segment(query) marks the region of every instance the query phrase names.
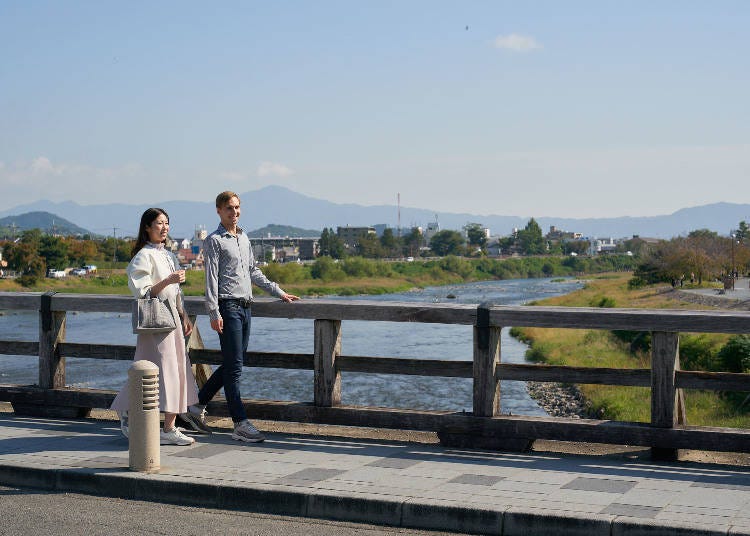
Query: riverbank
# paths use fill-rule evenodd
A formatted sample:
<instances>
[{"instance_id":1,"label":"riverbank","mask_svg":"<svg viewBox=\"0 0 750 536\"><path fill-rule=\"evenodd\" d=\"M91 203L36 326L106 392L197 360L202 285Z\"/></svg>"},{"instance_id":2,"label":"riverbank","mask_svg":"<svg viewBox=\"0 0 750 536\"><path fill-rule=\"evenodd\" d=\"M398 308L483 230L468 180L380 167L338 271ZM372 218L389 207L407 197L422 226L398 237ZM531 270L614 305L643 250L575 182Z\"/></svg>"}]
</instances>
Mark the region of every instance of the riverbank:
<instances>
[{"instance_id":1,"label":"riverbank","mask_svg":"<svg viewBox=\"0 0 750 536\"><path fill-rule=\"evenodd\" d=\"M514 335L531 345L527 354L533 361L554 365L587 367L591 366L626 369L650 367L650 346L647 338L634 337L636 333L593 330L521 328L513 331ZM727 309L747 308L749 302L729 293L722 295L711 289L675 289L662 285L636 289L628 288L628 275L592 276L584 288L565 295L538 301L538 305L577 307L614 307L668 309L714 309L720 306ZM638 387L598 385L529 388L530 395L552 415L586 417L621 421L650 422L649 392L646 388ZM686 390L687 423L695 425L746 428L750 427L750 414L732 398L713 391ZM713 370L716 365L718 352L731 337L725 334L700 334L683 333L680 338L682 366L688 370Z\"/></svg>"}]
</instances>

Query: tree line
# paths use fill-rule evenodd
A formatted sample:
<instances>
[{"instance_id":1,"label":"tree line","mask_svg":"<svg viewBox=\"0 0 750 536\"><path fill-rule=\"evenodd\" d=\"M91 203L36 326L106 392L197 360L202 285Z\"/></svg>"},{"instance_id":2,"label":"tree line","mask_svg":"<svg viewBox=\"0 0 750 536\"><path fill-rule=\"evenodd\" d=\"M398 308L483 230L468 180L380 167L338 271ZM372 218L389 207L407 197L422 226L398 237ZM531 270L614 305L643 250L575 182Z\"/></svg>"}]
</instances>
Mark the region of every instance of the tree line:
<instances>
[{"instance_id":1,"label":"tree line","mask_svg":"<svg viewBox=\"0 0 750 536\"><path fill-rule=\"evenodd\" d=\"M661 282L673 282L678 281L701 285L705 281L711 281L732 275L744 274L750 272L750 229L745 221L740 221L736 230L732 231L729 236L719 236L716 232L705 229L696 230L683 237L677 237L650 245L640 252L640 260L630 284L633 287Z\"/></svg>"}]
</instances>

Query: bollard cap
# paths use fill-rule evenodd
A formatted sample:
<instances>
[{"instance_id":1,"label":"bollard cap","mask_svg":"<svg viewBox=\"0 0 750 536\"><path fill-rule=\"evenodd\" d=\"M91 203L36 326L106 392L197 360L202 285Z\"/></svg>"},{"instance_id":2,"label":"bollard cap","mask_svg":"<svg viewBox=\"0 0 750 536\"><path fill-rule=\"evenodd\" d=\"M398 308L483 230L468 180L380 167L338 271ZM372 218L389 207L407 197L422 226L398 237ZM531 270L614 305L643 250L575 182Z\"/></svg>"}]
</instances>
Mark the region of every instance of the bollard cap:
<instances>
[{"instance_id":1,"label":"bollard cap","mask_svg":"<svg viewBox=\"0 0 750 536\"><path fill-rule=\"evenodd\" d=\"M156 373L158 374L158 366L152 362L147 360L140 360L134 362L131 366L129 370L129 374L138 375L144 375Z\"/></svg>"}]
</instances>

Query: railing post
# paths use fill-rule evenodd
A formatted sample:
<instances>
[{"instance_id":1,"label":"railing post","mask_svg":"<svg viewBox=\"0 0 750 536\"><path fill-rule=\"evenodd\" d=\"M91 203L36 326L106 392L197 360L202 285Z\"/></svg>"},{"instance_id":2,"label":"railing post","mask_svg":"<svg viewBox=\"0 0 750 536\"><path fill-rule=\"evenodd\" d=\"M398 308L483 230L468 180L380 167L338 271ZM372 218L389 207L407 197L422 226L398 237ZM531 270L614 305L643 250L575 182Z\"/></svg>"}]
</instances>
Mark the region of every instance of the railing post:
<instances>
[{"instance_id":1,"label":"railing post","mask_svg":"<svg viewBox=\"0 0 750 536\"><path fill-rule=\"evenodd\" d=\"M336 365L336 358L341 354L341 320L325 320L315 319L314 325L314 406L330 407L339 405L341 401L341 374Z\"/></svg>"},{"instance_id":2,"label":"railing post","mask_svg":"<svg viewBox=\"0 0 750 536\"><path fill-rule=\"evenodd\" d=\"M679 418L679 413L678 409L682 400L676 388L675 380L676 376L675 371L679 369L679 334L672 332L652 332L651 379L651 426L663 428L671 428L678 424ZM651 447L651 458L659 460L676 460L679 455L679 449L659 447ZM684 414L684 407L681 412Z\"/></svg>"},{"instance_id":3,"label":"railing post","mask_svg":"<svg viewBox=\"0 0 750 536\"><path fill-rule=\"evenodd\" d=\"M197 320L197 315L189 315L189 319L193 327L192 333L185 339L186 353L189 357L191 349L204 349L204 344L202 340L196 320ZM193 372L198 388L201 388L212 374L211 366L207 364L192 364L191 362Z\"/></svg>"},{"instance_id":4,"label":"railing post","mask_svg":"<svg viewBox=\"0 0 750 536\"><path fill-rule=\"evenodd\" d=\"M477 310L477 320L473 330L473 412L474 416L489 417L497 415L500 410L500 383L496 377L496 372L501 356L500 338L502 328L491 326L489 322L490 313L489 304L480 304Z\"/></svg>"},{"instance_id":5,"label":"railing post","mask_svg":"<svg viewBox=\"0 0 750 536\"><path fill-rule=\"evenodd\" d=\"M60 355L58 344L65 341L66 327L66 311L52 311L52 298L55 292L51 291L40 296L39 322L38 384L41 389L61 389L65 387L65 358ZM59 406L46 404L43 397L37 402L12 402L15 415L70 418L85 417L90 413L90 408L70 406Z\"/></svg>"},{"instance_id":6,"label":"railing post","mask_svg":"<svg viewBox=\"0 0 750 536\"><path fill-rule=\"evenodd\" d=\"M51 306L52 296L56 293L51 291L41 295L39 323L39 386L44 389L61 388L65 386L65 358L59 355L57 344L65 340L66 324L66 311L52 311Z\"/></svg>"}]
</instances>

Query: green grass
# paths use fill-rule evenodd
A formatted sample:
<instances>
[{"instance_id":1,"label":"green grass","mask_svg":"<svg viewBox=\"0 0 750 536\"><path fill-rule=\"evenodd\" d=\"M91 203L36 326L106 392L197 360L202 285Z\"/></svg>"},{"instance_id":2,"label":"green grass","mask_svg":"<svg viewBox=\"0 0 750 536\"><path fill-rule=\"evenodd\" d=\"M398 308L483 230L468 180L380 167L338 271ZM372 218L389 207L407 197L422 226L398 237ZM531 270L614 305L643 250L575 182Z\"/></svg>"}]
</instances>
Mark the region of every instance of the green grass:
<instances>
[{"instance_id":1,"label":"green grass","mask_svg":"<svg viewBox=\"0 0 750 536\"><path fill-rule=\"evenodd\" d=\"M650 367L650 354L642 352L631 353L629 345L605 330L581 330L554 328L514 328L512 334L530 344L527 356L534 361L554 365L632 369ZM593 304L615 302L618 307L643 308L696 309L697 305L672 299L658 287L650 287L634 290L627 290L628 273L591 277L584 288L577 292L536 302L535 305L554 305L576 307L589 307ZM580 390L592 409L592 413L600 418L625 421L650 422L650 390L645 388L599 385L579 385ZM685 390L685 399L688 424L695 425L750 428L750 400L740 409L741 397L727 397L717 392ZM700 337L705 340L707 346L717 348L722 346L730 336L722 334L705 334Z\"/></svg>"}]
</instances>

